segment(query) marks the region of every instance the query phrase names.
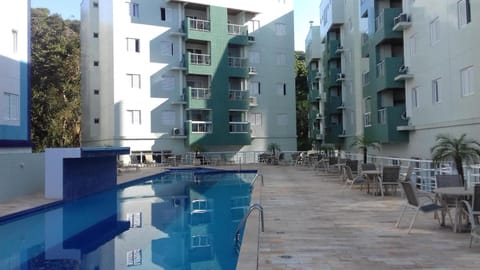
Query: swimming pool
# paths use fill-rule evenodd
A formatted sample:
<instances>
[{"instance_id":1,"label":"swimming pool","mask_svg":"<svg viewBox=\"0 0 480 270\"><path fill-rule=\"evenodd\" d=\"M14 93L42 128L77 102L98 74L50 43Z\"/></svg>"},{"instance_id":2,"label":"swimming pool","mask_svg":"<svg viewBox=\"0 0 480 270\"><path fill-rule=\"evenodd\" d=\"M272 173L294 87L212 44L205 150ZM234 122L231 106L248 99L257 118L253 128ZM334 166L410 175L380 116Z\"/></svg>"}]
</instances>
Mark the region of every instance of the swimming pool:
<instances>
[{"instance_id":1,"label":"swimming pool","mask_svg":"<svg viewBox=\"0 0 480 270\"><path fill-rule=\"evenodd\" d=\"M240 173L214 170L171 170L171 171L135 181L113 190L69 202L21 217L0 223L0 264L2 269L134 269L235 269L238 256L233 243L235 229L247 210L250 203L250 183L255 177L256 171L244 171Z\"/></svg>"}]
</instances>

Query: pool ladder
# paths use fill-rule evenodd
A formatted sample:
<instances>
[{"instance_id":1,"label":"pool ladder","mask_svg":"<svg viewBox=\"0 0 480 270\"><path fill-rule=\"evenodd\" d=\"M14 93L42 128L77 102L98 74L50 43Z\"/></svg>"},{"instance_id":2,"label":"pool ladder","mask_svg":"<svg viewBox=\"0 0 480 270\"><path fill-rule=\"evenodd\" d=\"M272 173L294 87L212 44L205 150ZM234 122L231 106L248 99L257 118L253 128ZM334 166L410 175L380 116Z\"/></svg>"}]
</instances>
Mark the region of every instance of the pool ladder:
<instances>
[{"instance_id":1,"label":"pool ladder","mask_svg":"<svg viewBox=\"0 0 480 270\"><path fill-rule=\"evenodd\" d=\"M241 229L245 227L247 221L249 216L254 210L258 210L260 214L261 230L263 233L264 231L264 223L263 208L260 204L257 203L251 204L247 213L238 225L236 230L235 232L234 245L237 252L237 254L240 250L240 242L241 244L240 233Z\"/></svg>"}]
</instances>

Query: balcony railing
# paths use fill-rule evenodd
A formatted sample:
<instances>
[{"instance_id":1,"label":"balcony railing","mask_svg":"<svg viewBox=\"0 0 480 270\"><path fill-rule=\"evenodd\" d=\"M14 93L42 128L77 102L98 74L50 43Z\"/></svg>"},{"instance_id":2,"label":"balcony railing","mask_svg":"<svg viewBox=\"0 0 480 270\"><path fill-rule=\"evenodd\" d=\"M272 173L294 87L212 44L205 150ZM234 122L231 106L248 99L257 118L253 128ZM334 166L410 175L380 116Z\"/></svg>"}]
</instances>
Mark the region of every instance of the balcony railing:
<instances>
[{"instance_id":1,"label":"balcony railing","mask_svg":"<svg viewBox=\"0 0 480 270\"><path fill-rule=\"evenodd\" d=\"M247 31L248 28L246 26L234 24L228 24L227 26L228 30L228 34L233 35L247 35L248 32Z\"/></svg>"},{"instance_id":2,"label":"balcony railing","mask_svg":"<svg viewBox=\"0 0 480 270\"><path fill-rule=\"evenodd\" d=\"M210 31L210 21L206 20L196 19L188 18L188 23L189 29L200 31L206 31L206 32Z\"/></svg>"},{"instance_id":3,"label":"balcony railing","mask_svg":"<svg viewBox=\"0 0 480 270\"><path fill-rule=\"evenodd\" d=\"M382 62L377 63L376 68L376 76L377 78L381 76L385 76L385 60L380 61Z\"/></svg>"},{"instance_id":4,"label":"balcony railing","mask_svg":"<svg viewBox=\"0 0 480 270\"><path fill-rule=\"evenodd\" d=\"M189 53L189 60L190 64L195 65L210 65L211 63L211 56L208 54L203 54Z\"/></svg>"},{"instance_id":5,"label":"balcony railing","mask_svg":"<svg viewBox=\"0 0 480 270\"><path fill-rule=\"evenodd\" d=\"M191 124L191 132L194 133L212 133L212 122L208 121L192 121Z\"/></svg>"},{"instance_id":6,"label":"balcony railing","mask_svg":"<svg viewBox=\"0 0 480 270\"><path fill-rule=\"evenodd\" d=\"M369 84L370 84L370 73L368 72L364 73L362 75L362 85L365 86Z\"/></svg>"},{"instance_id":7,"label":"balcony railing","mask_svg":"<svg viewBox=\"0 0 480 270\"><path fill-rule=\"evenodd\" d=\"M190 88L191 90L191 98L194 99L209 99L211 95L211 93L210 88Z\"/></svg>"},{"instance_id":8,"label":"balcony railing","mask_svg":"<svg viewBox=\"0 0 480 270\"><path fill-rule=\"evenodd\" d=\"M250 123L248 122L229 122L229 132L232 133L248 133L250 130Z\"/></svg>"},{"instance_id":9,"label":"balcony railing","mask_svg":"<svg viewBox=\"0 0 480 270\"><path fill-rule=\"evenodd\" d=\"M245 68L247 67L247 63L248 59L247 58L237 57L230 57L229 55L228 60L228 64L230 67L239 68Z\"/></svg>"},{"instance_id":10,"label":"balcony railing","mask_svg":"<svg viewBox=\"0 0 480 270\"><path fill-rule=\"evenodd\" d=\"M248 100L249 98L249 92L245 90L229 90L229 99L232 100Z\"/></svg>"}]
</instances>

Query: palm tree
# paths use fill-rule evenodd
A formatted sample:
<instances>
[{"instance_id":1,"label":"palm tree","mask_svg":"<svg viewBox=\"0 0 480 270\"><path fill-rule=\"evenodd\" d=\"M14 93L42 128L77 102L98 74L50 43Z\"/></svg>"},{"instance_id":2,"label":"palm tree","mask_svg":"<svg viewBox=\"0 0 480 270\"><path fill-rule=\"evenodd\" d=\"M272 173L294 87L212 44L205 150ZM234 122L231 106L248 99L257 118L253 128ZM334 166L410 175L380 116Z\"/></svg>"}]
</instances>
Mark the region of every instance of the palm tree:
<instances>
[{"instance_id":1,"label":"palm tree","mask_svg":"<svg viewBox=\"0 0 480 270\"><path fill-rule=\"evenodd\" d=\"M367 161L367 156L368 148L372 148L376 150L380 150L381 148L380 144L378 142L374 141L373 141L364 136L356 136L350 147L355 147L363 152L363 163L365 164Z\"/></svg>"},{"instance_id":2,"label":"palm tree","mask_svg":"<svg viewBox=\"0 0 480 270\"><path fill-rule=\"evenodd\" d=\"M431 149L432 159L434 163L439 163L443 161L453 161L455 164L458 173L461 177L463 184L465 180L464 178L463 163L464 162L467 164L476 163L480 161L480 143L473 139L466 138L466 134L464 133L458 138L453 137L448 134L440 134L436 136L436 141L435 145Z\"/></svg>"},{"instance_id":3,"label":"palm tree","mask_svg":"<svg viewBox=\"0 0 480 270\"><path fill-rule=\"evenodd\" d=\"M269 145L268 143L267 150L271 152L272 152L273 156L275 156L277 150L280 151L281 151L280 146L278 144L274 143L270 143Z\"/></svg>"}]
</instances>

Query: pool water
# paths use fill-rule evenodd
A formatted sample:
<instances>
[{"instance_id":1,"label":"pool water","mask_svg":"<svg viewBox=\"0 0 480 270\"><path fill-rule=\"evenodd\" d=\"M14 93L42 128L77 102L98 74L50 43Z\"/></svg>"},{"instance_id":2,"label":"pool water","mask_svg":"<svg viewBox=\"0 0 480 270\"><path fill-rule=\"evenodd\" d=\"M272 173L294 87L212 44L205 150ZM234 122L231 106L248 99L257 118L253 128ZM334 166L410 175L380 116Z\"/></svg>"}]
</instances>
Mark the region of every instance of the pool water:
<instances>
[{"instance_id":1,"label":"pool water","mask_svg":"<svg viewBox=\"0 0 480 270\"><path fill-rule=\"evenodd\" d=\"M128 269L235 269L238 255L234 245L234 234L250 203L250 183L256 174L252 171L239 173L218 171L173 170L165 173L139 180L114 190L93 195L12 220L6 221L0 224L0 269L7 269Z\"/></svg>"}]
</instances>

